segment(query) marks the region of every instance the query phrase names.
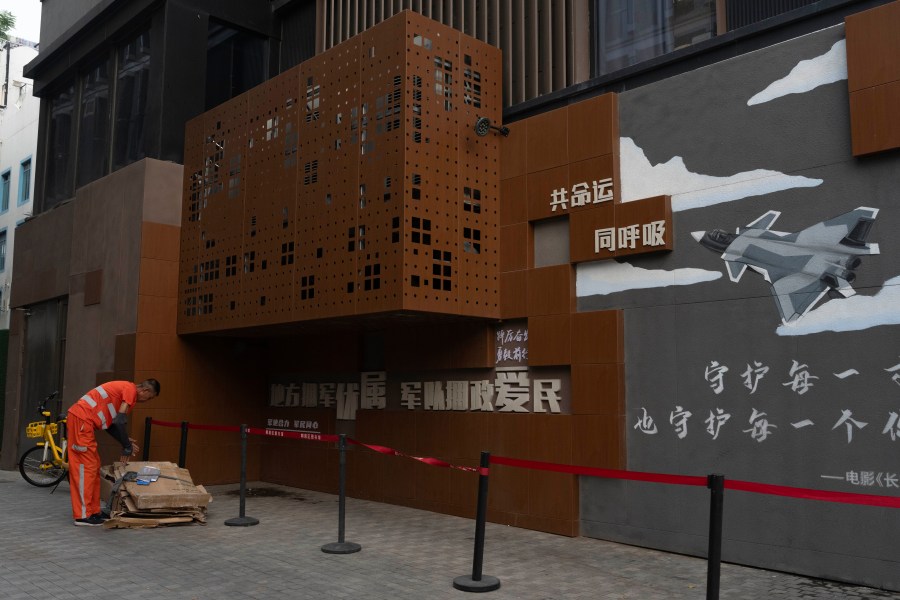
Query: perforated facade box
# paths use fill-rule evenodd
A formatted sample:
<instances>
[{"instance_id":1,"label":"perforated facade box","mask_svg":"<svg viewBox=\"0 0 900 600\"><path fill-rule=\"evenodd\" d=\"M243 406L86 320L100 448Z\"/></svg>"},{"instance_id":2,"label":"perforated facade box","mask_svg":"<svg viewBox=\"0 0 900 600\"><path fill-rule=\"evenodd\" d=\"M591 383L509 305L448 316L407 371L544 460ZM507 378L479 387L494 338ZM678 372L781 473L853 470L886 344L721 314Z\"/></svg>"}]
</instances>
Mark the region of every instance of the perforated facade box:
<instances>
[{"instance_id":1,"label":"perforated facade box","mask_svg":"<svg viewBox=\"0 0 900 600\"><path fill-rule=\"evenodd\" d=\"M325 319L405 313L499 318L499 136L495 129L480 137L473 127L480 116L499 124L502 109L499 50L410 11L406 11L192 120L186 130L178 333L218 331Z\"/></svg>"}]
</instances>

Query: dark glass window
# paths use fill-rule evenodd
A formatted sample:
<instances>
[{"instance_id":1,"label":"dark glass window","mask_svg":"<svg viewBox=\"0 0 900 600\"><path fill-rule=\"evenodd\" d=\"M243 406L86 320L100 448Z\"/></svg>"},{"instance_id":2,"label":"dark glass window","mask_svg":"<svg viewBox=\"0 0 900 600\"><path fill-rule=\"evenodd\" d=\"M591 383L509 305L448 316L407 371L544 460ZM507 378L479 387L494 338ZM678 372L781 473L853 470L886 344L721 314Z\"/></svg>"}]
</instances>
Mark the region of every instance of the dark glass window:
<instances>
[{"instance_id":1,"label":"dark glass window","mask_svg":"<svg viewBox=\"0 0 900 600\"><path fill-rule=\"evenodd\" d=\"M81 186L104 176L108 171L108 153L110 110L109 59L104 59L91 68L82 78L80 124L78 142L77 186Z\"/></svg>"},{"instance_id":2,"label":"dark glass window","mask_svg":"<svg viewBox=\"0 0 900 600\"><path fill-rule=\"evenodd\" d=\"M726 7L726 19L728 31L758 22L814 3L819 0L728 0Z\"/></svg>"},{"instance_id":3,"label":"dark glass window","mask_svg":"<svg viewBox=\"0 0 900 600\"><path fill-rule=\"evenodd\" d=\"M74 155L72 148L74 110L74 86L71 85L50 100L48 136L46 159L46 172L43 205L45 210L61 201L68 199L72 194L72 177L74 165Z\"/></svg>"},{"instance_id":4,"label":"dark glass window","mask_svg":"<svg viewBox=\"0 0 900 600\"><path fill-rule=\"evenodd\" d=\"M281 20L281 49L279 71L283 72L299 64L315 55L316 1L307 1L283 12L279 16Z\"/></svg>"},{"instance_id":5,"label":"dark glass window","mask_svg":"<svg viewBox=\"0 0 900 600\"><path fill-rule=\"evenodd\" d=\"M7 239L7 232L4 228L0 233L0 271L5 271L6 261Z\"/></svg>"},{"instance_id":6,"label":"dark glass window","mask_svg":"<svg viewBox=\"0 0 900 600\"><path fill-rule=\"evenodd\" d=\"M32 164L30 158L22 162L20 166L19 195L18 204L25 204L31 200L31 178Z\"/></svg>"},{"instance_id":7,"label":"dark glass window","mask_svg":"<svg viewBox=\"0 0 900 600\"><path fill-rule=\"evenodd\" d=\"M146 156L144 137L150 70L150 31L145 31L117 50L117 75L113 153L113 169L120 168Z\"/></svg>"},{"instance_id":8,"label":"dark glass window","mask_svg":"<svg viewBox=\"0 0 900 600\"><path fill-rule=\"evenodd\" d=\"M208 36L206 72L206 110L210 109L240 94L265 81L265 56L266 42L265 38L229 27L211 20L209 24Z\"/></svg>"},{"instance_id":9,"label":"dark glass window","mask_svg":"<svg viewBox=\"0 0 900 600\"><path fill-rule=\"evenodd\" d=\"M593 13L595 37L595 75L603 75L653 58L713 37L716 33L715 1L708 0L595 0Z\"/></svg>"},{"instance_id":10,"label":"dark glass window","mask_svg":"<svg viewBox=\"0 0 900 600\"><path fill-rule=\"evenodd\" d=\"M4 212L8 210L9 206L9 199L11 178L11 174L10 170L7 170L0 175L0 212Z\"/></svg>"}]
</instances>

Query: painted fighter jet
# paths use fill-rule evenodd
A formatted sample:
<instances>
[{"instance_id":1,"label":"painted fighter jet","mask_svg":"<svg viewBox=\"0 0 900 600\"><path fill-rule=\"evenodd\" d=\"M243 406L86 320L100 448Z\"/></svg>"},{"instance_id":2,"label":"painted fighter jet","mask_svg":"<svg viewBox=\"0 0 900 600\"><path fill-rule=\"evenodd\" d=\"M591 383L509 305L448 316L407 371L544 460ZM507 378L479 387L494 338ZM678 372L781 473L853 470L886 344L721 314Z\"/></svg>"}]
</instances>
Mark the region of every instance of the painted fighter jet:
<instances>
[{"instance_id":1,"label":"painted fighter jet","mask_svg":"<svg viewBox=\"0 0 900 600\"><path fill-rule=\"evenodd\" d=\"M856 292L851 286L863 255L879 254L878 244L865 242L874 224L879 209L859 207L852 211L794 233L777 232L769 229L780 215L779 211L769 211L745 227L740 227L732 234L720 229L693 232L692 237L705 247L720 254L726 264L730 280L738 282L748 267L760 274L770 285L783 322L789 325L804 316L826 293L832 298L853 296Z\"/></svg>"}]
</instances>

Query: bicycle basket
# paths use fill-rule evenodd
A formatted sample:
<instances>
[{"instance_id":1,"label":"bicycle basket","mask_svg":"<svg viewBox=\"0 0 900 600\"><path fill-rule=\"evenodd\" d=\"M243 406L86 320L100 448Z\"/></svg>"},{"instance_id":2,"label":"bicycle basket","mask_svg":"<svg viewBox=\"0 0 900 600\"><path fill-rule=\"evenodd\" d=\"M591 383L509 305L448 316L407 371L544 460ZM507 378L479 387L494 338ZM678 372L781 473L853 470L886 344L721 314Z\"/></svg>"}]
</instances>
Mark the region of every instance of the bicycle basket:
<instances>
[{"instance_id":1,"label":"bicycle basket","mask_svg":"<svg viewBox=\"0 0 900 600\"><path fill-rule=\"evenodd\" d=\"M31 438L41 438L44 434L44 428L48 427L51 434L56 436L58 429L57 423L51 423L48 425L46 421L40 421L38 422L32 422L27 425L26 430L26 437Z\"/></svg>"}]
</instances>

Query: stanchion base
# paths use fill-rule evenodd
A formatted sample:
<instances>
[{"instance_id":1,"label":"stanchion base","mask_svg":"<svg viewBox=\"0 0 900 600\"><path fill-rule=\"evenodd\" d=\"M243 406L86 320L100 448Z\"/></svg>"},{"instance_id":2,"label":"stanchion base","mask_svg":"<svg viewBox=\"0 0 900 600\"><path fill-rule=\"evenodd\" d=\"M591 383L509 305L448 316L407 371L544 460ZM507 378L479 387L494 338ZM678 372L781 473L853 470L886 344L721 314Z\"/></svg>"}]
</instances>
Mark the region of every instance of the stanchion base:
<instances>
[{"instance_id":1,"label":"stanchion base","mask_svg":"<svg viewBox=\"0 0 900 600\"><path fill-rule=\"evenodd\" d=\"M247 516L240 517L236 517L227 520L223 523L228 526L251 526L259 524L259 520L255 518Z\"/></svg>"},{"instance_id":2,"label":"stanchion base","mask_svg":"<svg viewBox=\"0 0 900 600\"><path fill-rule=\"evenodd\" d=\"M498 578L488 575L482 575L481 580L477 581L473 580L471 576L462 576L458 577L453 580L453 587L461 591L472 592L476 593L493 591L499 589L501 585Z\"/></svg>"},{"instance_id":3,"label":"stanchion base","mask_svg":"<svg viewBox=\"0 0 900 600\"><path fill-rule=\"evenodd\" d=\"M321 547L322 552L333 554L349 554L358 552L362 549L361 545L351 542L336 542L332 543L326 544Z\"/></svg>"}]
</instances>

